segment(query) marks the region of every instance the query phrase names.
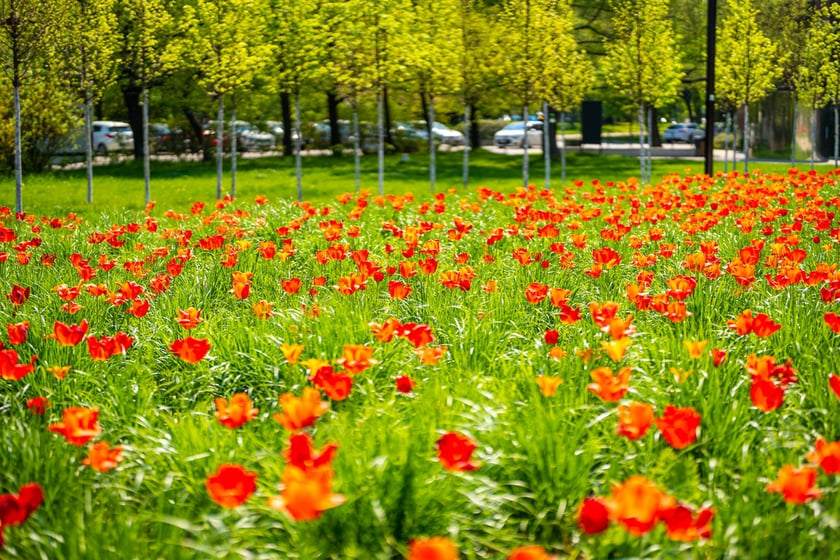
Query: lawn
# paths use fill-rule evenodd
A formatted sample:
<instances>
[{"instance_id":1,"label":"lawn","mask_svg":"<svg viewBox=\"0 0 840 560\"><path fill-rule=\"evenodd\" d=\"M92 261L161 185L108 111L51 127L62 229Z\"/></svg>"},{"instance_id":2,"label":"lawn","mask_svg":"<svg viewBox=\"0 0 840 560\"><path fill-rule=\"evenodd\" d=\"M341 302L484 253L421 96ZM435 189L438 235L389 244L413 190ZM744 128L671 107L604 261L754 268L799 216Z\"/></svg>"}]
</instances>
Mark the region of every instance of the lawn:
<instances>
[{"instance_id":1,"label":"lawn","mask_svg":"<svg viewBox=\"0 0 840 560\"><path fill-rule=\"evenodd\" d=\"M307 203L289 201L295 183L290 160L243 160L237 199L215 202L211 166L155 164L152 190L157 206L144 212L137 165L98 168L96 203L85 208L83 171L27 178L24 218L0 210L0 400L0 524L3 558L164 558L431 559L580 558L838 558L840 455L840 276L838 175L794 172L708 177L686 173L686 161L654 161L656 185L633 182L636 160L570 154L570 182L551 191L520 188L519 159L476 155L473 188L461 191L458 154L441 154L438 195L427 195L424 158L388 159L387 196L352 192L352 159L305 158ZM375 160L366 159L364 189L375 190ZM5 181L0 206L12 204Z\"/></svg>"}]
</instances>

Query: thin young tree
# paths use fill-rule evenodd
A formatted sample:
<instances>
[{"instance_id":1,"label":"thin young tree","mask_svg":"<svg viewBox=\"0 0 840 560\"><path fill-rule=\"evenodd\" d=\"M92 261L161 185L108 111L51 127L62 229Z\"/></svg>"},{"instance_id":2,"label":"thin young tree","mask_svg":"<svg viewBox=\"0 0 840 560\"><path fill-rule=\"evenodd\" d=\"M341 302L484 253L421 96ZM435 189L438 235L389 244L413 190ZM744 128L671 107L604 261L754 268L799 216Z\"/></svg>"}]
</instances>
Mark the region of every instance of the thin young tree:
<instances>
[{"instance_id":1,"label":"thin young tree","mask_svg":"<svg viewBox=\"0 0 840 560\"><path fill-rule=\"evenodd\" d=\"M830 100L833 109L834 127L833 157L836 169L840 163L840 4L834 3L821 8L821 16L827 25L825 40L825 56L821 68L821 72L825 80L825 95Z\"/></svg>"},{"instance_id":2,"label":"thin young tree","mask_svg":"<svg viewBox=\"0 0 840 560\"><path fill-rule=\"evenodd\" d=\"M144 190L146 205L151 201L150 180L149 117L149 88L177 65L178 58L173 51L171 39L175 31L175 21L170 13L164 0L118 0L116 6L121 46L123 73L134 87L140 86L142 117L139 139L142 144L142 154L144 174ZM135 128L135 146L139 138Z\"/></svg>"},{"instance_id":3,"label":"thin young tree","mask_svg":"<svg viewBox=\"0 0 840 560\"><path fill-rule=\"evenodd\" d=\"M536 88L538 97L546 100L548 104L560 112L561 145L561 183L566 184L566 152L565 127L566 113L579 106L587 92L594 83L594 67L590 60L579 47L573 35L573 14L567 0L557 0L554 9L549 12L548 17L549 40L543 47L543 66L537 78ZM550 187L550 150L546 148L546 188ZM544 125L546 132L550 129L547 119Z\"/></svg>"},{"instance_id":4,"label":"thin young tree","mask_svg":"<svg viewBox=\"0 0 840 560\"><path fill-rule=\"evenodd\" d=\"M737 100L737 105L744 108L744 172L748 173L750 143L749 104L759 101L767 95L780 71L775 61L776 47L772 41L764 35L756 20L757 12L750 0L731 0L728 4L728 14L724 17L720 27L717 43L717 71L716 86L717 94Z\"/></svg>"},{"instance_id":5,"label":"thin young tree","mask_svg":"<svg viewBox=\"0 0 840 560\"><path fill-rule=\"evenodd\" d=\"M462 36L457 32L458 0L414 0L411 23L409 29L413 48L406 51L406 63L413 75L415 85L427 110L425 116L429 148L429 176L430 192L435 193L437 144L434 132L436 99L443 95L454 93L460 88L460 74L457 70L460 56L463 46L461 42Z\"/></svg>"},{"instance_id":6,"label":"thin young tree","mask_svg":"<svg viewBox=\"0 0 840 560\"><path fill-rule=\"evenodd\" d=\"M232 151L231 162L231 197L236 195L236 126L235 93L246 88L263 66L267 64L271 47L265 40L266 25L261 6L257 0L195 0L194 4L185 6L184 20L181 25L183 39L177 43L181 58L199 68L199 84L215 98L217 103L216 199L222 199L224 120L224 96L230 96L232 103L232 121L230 129Z\"/></svg>"},{"instance_id":7,"label":"thin young tree","mask_svg":"<svg viewBox=\"0 0 840 560\"><path fill-rule=\"evenodd\" d=\"M13 91L14 135L15 207L17 213L23 213L22 194L22 142L21 89L29 82L45 78L44 64L52 58L52 52L56 45L52 39L63 24L66 11L65 0L0 0L0 66L11 82Z\"/></svg>"},{"instance_id":8,"label":"thin young tree","mask_svg":"<svg viewBox=\"0 0 840 560\"><path fill-rule=\"evenodd\" d=\"M61 42L65 69L83 104L84 126L84 140L87 184L87 204L93 203L93 161L92 126L94 105L101 97L104 91L113 81L115 77L117 41L117 20L115 10L116 0L69 0L67 4L68 12L67 25L62 29Z\"/></svg>"},{"instance_id":9,"label":"thin young tree","mask_svg":"<svg viewBox=\"0 0 840 560\"><path fill-rule=\"evenodd\" d=\"M668 0L612 0L614 37L605 44L606 55L601 69L609 85L632 101L637 108L639 133L641 178L643 183L651 181L650 152L646 150L645 109L664 106L676 97L681 83L682 72L674 35L668 16Z\"/></svg>"},{"instance_id":10,"label":"thin young tree","mask_svg":"<svg viewBox=\"0 0 840 560\"><path fill-rule=\"evenodd\" d=\"M809 125L811 149L810 154L810 167L814 169L816 153L816 115L818 107L823 105L826 100L826 76L822 71L823 65L830 48L830 22L824 19L819 11L812 11L799 51L799 62L792 80L796 91L800 92L800 97L807 100L810 111L810 121Z\"/></svg>"},{"instance_id":11,"label":"thin young tree","mask_svg":"<svg viewBox=\"0 0 840 560\"><path fill-rule=\"evenodd\" d=\"M316 80L325 69L323 63L325 46L329 39L329 30L322 19L326 15L320 9L319 3L314 0L266 0L267 37L274 47L272 59L276 78L280 89L294 97L294 127L296 184L298 201L303 199L301 150L302 146L300 107L300 99L303 88Z\"/></svg>"}]
</instances>

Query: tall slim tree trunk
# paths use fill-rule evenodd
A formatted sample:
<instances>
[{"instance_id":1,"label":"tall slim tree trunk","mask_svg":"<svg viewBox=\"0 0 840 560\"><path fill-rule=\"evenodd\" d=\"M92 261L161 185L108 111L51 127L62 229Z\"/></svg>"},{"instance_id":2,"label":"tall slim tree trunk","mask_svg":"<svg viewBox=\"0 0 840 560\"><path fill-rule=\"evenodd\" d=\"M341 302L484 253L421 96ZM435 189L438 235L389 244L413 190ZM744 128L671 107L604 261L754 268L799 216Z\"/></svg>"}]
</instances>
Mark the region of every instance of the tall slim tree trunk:
<instances>
[{"instance_id":1,"label":"tall slim tree trunk","mask_svg":"<svg viewBox=\"0 0 840 560\"><path fill-rule=\"evenodd\" d=\"M470 138L471 129L470 128L470 116L471 108L469 103L465 103L464 108L464 144L462 168L462 184L465 191L468 187L469 179L469 155L471 145Z\"/></svg>"},{"instance_id":2,"label":"tall slim tree trunk","mask_svg":"<svg viewBox=\"0 0 840 560\"><path fill-rule=\"evenodd\" d=\"M383 92L380 88L377 95L377 130L378 176L378 191L379 195L384 195L384 145L383 108Z\"/></svg>"},{"instance_id":3,"label":"tall slim tree trunk","mask_svg":"<svg viewBox=\"0 0 840 560\"><path fill-rule=\"evenodd\" d=\"M642 103L640 102L638 106L638 112L637 116L639 131L639 137L640 153L639 157L640 163L640 179L643 186L647 182L645 176L646 167L644 141L644 112Z\"/></svg>"},{"instance_id":4,"label":"tall slim tree trunk","mask_svg":"<svg viewBox=\"0 0 840 560\"><path fill-rule=\"evenodd\" d=\"M89 88L85 93L84 122L85 148L86 173L87 179L87 203L91 204L93 200L93 160L92 137L92 128L93 114L92 97Z\"/></svg>"},{"instance_id":5,"label":"tall slim tree trunk","mask_svg":"<svg viewBox=\"0 0 840 560\"><path fill-rule=\"evenodd\" d=\"M470 109L470 141L469 143L471 148L479 148L481 145L481 131L479 119L479 111L476 110L475 106L471 104Z\"/></svg>"},{"instance_id":6,"label":"tall slim tree trunk","mask_svg":"<svg viewBox=\"0 0 840 560\"><path fill-rule=\"evenodd\" d=\"M15 178L15 203L16 213L23 213L22 202L22 147L21 122L20 79L16 76L13 88L14 104L14 156ZM17 74L17 67L15 71Z\"/></svg>"},{"instance_id":7,"label":"tall slim tree trunk","mask_svg":"<svg viewBox=\"0 0 840 560\"><path fill-rule=\"evenodd\" d=\"M561 185L565 186L566 176L566 149L565 126L565 111L561 111L560 116L561 138L562 144L560 152L561 160Z\"/></svg>"},{"instance_id":8,"label":"tall slim tree trunk","mask_svg":"<svg viewBox=\"0 0 840 560\"><path fill-rule=\"evenodd\" d=\"M223 150L224 118L224 104L223 95L218 95L217 122L217 134L216 157L216 171L217 175L216 186L216 197L219 201L222 197Z\"/></svg>"},{"instance_id":9,"label":"tall slim tree trunk","mask_svg":"<svg viewBox=\"0 0 840 560\"><path fill-rule=\"evenodd\" d=\"M148 90L144 85L142 89L142 118L143 140L143 157L145 200L147 206L150 202L150 166L149 137L148 94Z\"/></svg>"},{"instance_id":10,"label":"tall slim tree trunk","mask_svg":"<svg viewBox=\"0 0 840 560\"><path fill-rule=\"evenodd\" d=\"M295 159L296 179L298 201L303 201L302 182L302 172L301 149L301 145L302 141L300 123L300 97L299 92L296 88L295 95L295 111L294 120L296 139Z\"/></svg>"},{"instance_id":11,"label":"tall slim tree trunk","mask_svg":"<svg viewBox=\"0 0 840 560\"><path fill-rule=\"evenodd\" d=\"M653 125L653 108L648 107L647 115L648 119L647 126L647 133L648 137L647 148L647 167L646 172L647 178L647 182L652 182L652 146L654 142Z\"/></svg>"},{"instance_id":12,"label":"tall slim tree trunk","mask_svg":"<svg viewBox=\"0 0 840 560\"><path fill-rule=\"evenodd\" d=\"M355 186L357 194L360 190L360 143L361 143L359 126L358 111L358 102L355 98L353 101L353 125L354 147L354 170Z\"/></svg>"},{"instance_id":13,"label":"tall slim tree trunk","mask_svg":"<svg viewBox=\"0 0 840 560\"><path fill-rule=\"evenodd\" d=\"M745 109L744 128L744 174L748 173L750 138L749 111L749 103L744 104Z\"/></svg>"},{"instance_id":14,"label":"tall slim tree trunk","mask_svg":"<svg viewBox=\"0 0 840 560\"><path fill-rule=\"evenodd\" d=\"M791 147L791 167L795 167L796 141L797 122L798 114L798 105L797 100L794 96L793 109L793 122L792 126Z\"/></svg>"},{"instance_id":15,"label":"tall slim tree trunk","mask_svg":"<svg viewBox=\"0 0 840 560\"><path fill-rule=\"evenodd\" d=\"M811 108L810 123L809 127L811 140L810 161L811 159L810 169L814 170L815 165L817 136L816 125L816 99L812 99Z\"/></svg>"},{"instance_id":16,"label":"tall slim tree trunk","mask_svg":"<svg viewBox=\"0 0 840 560\"><path fill-rule=\"evenodd\" d=\"M231 124L230 128L231 132L231 185L230 196L235 198L236 188L237 155L237 142L236 113L236 105L235 92L233 92L231 96Z\"/></svg>"},{"instance_id":17,"label":"tall slim tree trunk","mask_svg":"<svg viewBox=\"0 0 840 560\"><path fill-rule=\"evenodd\" d=\"M293 125L291 115L291 105L288 92L284 91L281 94L281 115L284 133L283 136L283 156L290 156L294 153L293 140L293 136L291 132L293 129Z\"/></svg>"},{"instance_id":18,"label":"tall slim tree trunk","mask_svg":"<svg viewBox=\"0 0 840 560\"><path fill-rule=\"evenodd\" d=\"M383 100L384 122L384 133L388 144L393 145L394 143L391 131L392 125L388 90L386 86L383 90Z\"/></svg>"},{"instance_id":19,"label":"tall slim tree trunk","mask_svg":"<svg viewBox=\"0 0 840 560\"><path fill-rule=\"evenodd\" d=\"M523 122L524 126L522 143L523 153L522 173L523 175L523 187L527 190L529 181L529 164L528 141L528 135L529 109L526 103L523 107Z\"/></svg>"},{"instance_id":20,"label":"tall slim tree trunk","mask_svg":"<svg viewBox=\"0 0 840 560\"><path fill-rule=\"evenodd\" d=\"M549 190L551 181L551 147L550 143L549 112L548 103L544 101L542 105L543 109L543 145L545 173L545 188Z\"/></svg>"},{"instance_id":21,"label":"tall slim tree trunk","mask_svg":"<svg viewBox=\"0 0 840 560\"><path fill-rule=\"evenodd\" d=\"M143 136L142 113L141 102L142 104L142 88L132 84L127 84L122 87L122 92L128 117L128 121L132 130L134 135L133 156L135 160L141 160L143 156ZM94 145L94 149L98 148Z\"/></svg>"},{"instance_id":22,"label":"tall slim tree trunk","mask_svg":"<svg viewBox=\"0 0 840 560\"><path fill-rule=\"evenodd\" d=\"M338 121L338 106L340 99L333 90L327 92L327 99L328 117L330 128L330 147L334 156L340 156L342 151L341 147L342 143L341 132Z\"/></svg>"},{"instance_id":23,"label":"tall slim tree trunk","mask_svg":"<svg viewBox=\"0 0 840 560\"><path fill-rule=\"evenodd\" d=\"M728 169L729 155L729 142L731 123L731 112L727 110L726 115L725 133L724 148L724 173L727 173Z\"/></svg>"},{"instance_id":24,"label":"tall slim tree trunk","mask_svg":"<svg viewBox=\"0 0 840 560\"><path fill-rule=\"evenodd\" d=\"M429 114L428 112L430 159L429 173L430 185L430 192L435 193L436 171L436 145L433 128L435 120L435 111L434 96L430 95L429 98Z\"/></svg>"},{"instance_id":25,"label":"tall slim tree trunk","mask_svg":"<svg viewBox=\"0 0 840 560\"><path fill-rule=\"evenodd\" d=\"M838 166L838 161L840 161L840 108L838 105L837 100L835 100L834 109L834 152L835 168L839 167Z\"/></svg>"}]
</instances>

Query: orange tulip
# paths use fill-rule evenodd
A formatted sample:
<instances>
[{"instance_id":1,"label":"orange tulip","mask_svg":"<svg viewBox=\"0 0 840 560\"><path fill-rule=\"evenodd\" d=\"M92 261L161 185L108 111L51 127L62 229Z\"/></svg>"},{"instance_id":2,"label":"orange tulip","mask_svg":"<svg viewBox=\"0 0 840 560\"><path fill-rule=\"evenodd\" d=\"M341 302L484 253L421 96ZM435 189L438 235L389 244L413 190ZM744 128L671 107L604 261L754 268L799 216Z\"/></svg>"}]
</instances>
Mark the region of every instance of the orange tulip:
<instances>
[{"instance_id":1,"label":"orange tulip","mask_svg":"<svg viewBox=\"0 0 840 560\"><path fill-rule=\"evenodd\" d=\"M284 413L275 414L274 418L289 431L295 432L314 424L318 417L326 412L329 408L329 403L321 400L321 394L319 389L308 387L303 390L302 396L299 398L289 392L278 397Z\"/></svg>"},{"instance_id":2,"label":"orange tulip","mask_svg":"<svg viewBox=\"0 0 840 560\"><path fill-rule=\"evenodd\" d=\"M397 391L401 393L406 394L411 393L416 385L416 382L408 376L402 375L395 378L396 387Z\"/></svg>"},{"instance_id":3,"label":"orange tulip","mask_svg":"<svg viewBox=\"0 0 840 560\"><path fill-rule=\"evenodd\" d=\"M618 435L633 440L639 439L645 436L653 421L654 417L653 407L647 403L642 403L634 402L627 405L619 405L617 410L618 414Z\"/></svg>"},{"instance_id":4,"label":"orange tulip","mask_svg":"<svg viewBox=\"0 0 840 560\"><path fill-rule=\"evenodd\" d=\"M174 320L183 328L189 330L194 329L202 320L200 316L201 311L189 306L189 308L185 310L178 310L178 317Z\"/></svg>"},{"instance_id":5,"label":"orange tulip","mask_svg":"<svg viewBox=\"0 0 840 560\"><path fill-rule=\"evenodd\" d=\"M15 324L7 323L7 332L10 345L14 346L24 344L26 341L30 323L28 321Z\"/></svg>"},{"instance_id":6,"label":"orange tulip","mask_svg":"<svg viewBox=\"0 0 840 560\"><path fill-rule=\"evenodd\" d=\"M374 349L361 345L345 345L343 349L343 357L336 360L336 363L343 366L347 373L354 375L360 373L369 367L378 363L378 361L372 359Z\"/></svg>"},{"instance_id":7,"label":"orange tulip","mask_svg":"<svg viewBox=\"0 0 840 560\"><path fill-rule=\"evenodd\" d=\"M709 342L705 340L701 341L685 341L684 339L683 343L686 348L688 352L690 357L694 359L699 359L702 355L703 351L705 347Z\"/></svg>"},{"instance_id":8,"label":"orange tulip","mask_svg":"<svg viewBox=\"0 0 840 560\"><path fill-rule=\"evenodd\" d=\"M284 450L283 455L288 464L296 467L305 471L317 468L325 465L329 465L337 452L337 444L333 443L328 444L319 452L315 452L313 442L310 436L305 433L298 433L291 436L289 442L289 446Z\"/></svg>"},{"instance_id":9,"label":"orange tulip","mask_svg":"<svg viewBox=\"0 0 840 560\"><path fill-rule=\"evenodd\" d=\"M457 560L458 556L458 551L455 545L448 538L442 537L431 537L429 538L415 539L410 542L408 556L407 560Z\"/></svg>"},{"instance_id":10,"label":"orange tulip","mask_svg":"<svg viewBox=\"0 0 840 560\"><path fill-rule=\"evenodd\" d=\"M242 466L234 464L221 464L215 472L206 478L206 487L211 498L222 507L231 509L243 504L256 489L256 483L257 473L246 471Z\"/></svg>"},{"instance_id":11,"label":"orange tulip","mask_svg":"<svg viewBox=\"0 0 840 560\"><path fill-rule=\"evenodd\" d=\"M35 368L34 364L38 356L32 356L29 363L20 363L18 353L13 349L7 350L0 350L0 378L7 380L18 380L33 372Z\"/></svg>"},{"instance_id":12,"label":"orange tulip","mask_svg":"<svg viewBox=\"0 0 840 560\"><path fill-rule=\"evenodd\" d=\"M840 315L830 312L824 314L824 321L836 334L840 334Z\"/></svg>"},{"instance_id":13,"label":"orange tulip","mask_svg":"<svg viewBox=\"0 0 840 560\"><path fill-rule=\"evenodd\" d=\"M772 493L782 493L785 502L793 504L803 504L813 499L817 499L821 496L821 492L815 487L817 472L814 468L808 467L794 468L793 465L786 465L779 470L777 480L767 485L767 490Z\"/></svg>"},{"instance_id":14,"label":"orange tulip","mask_svg":"<svg viewBox=\"0 0 840 560\"><path fill-rule=\"evenodd\" d=\"M412 351L420 358L421 362L425 365L434 365L447 353L447 347L443 346L435 347L427 347L417 348Z\"/></svg>"},{"instance_id":15,"label":"orange tulip","mask_svg":"<svg viewBox=\"0 0 840 560\"><path fill-rule=\"evenodd\" d=\"M83 339L88 330L88 323L85 318L80 324L67 325L59 321L54 321L54 332L52 336L62 346L74 346L80 343Z\"/></svg>"},{"instance_id":16,"label":"orange tulip","mask_svg":"<svg viewBox=\"0 0 840 560\"><path fill-rule=\"evenodd\" d=\"M279 347L285 358L288 363L293 364L297 362L301 354L305 347L305 345L299 344L294 344L282 343Z\"/></svg>"},{"instance_id":17,"label":"orange tulip","mask_svg":"<svg viewBox=\"0 0 840 560\"><path fill-rule=\"evenodd\" d=\"M649 480L642 476L637 475L631 477L624 482L615 486L610 497L603 500L610 514L610 518L619 522L633 535L640 536L651 530L659 520L662 512L675 505L675 499L659 489Z\"/></svg>"},{"instance_id":18,"label":"orange tulip","mask_svg":"<svg viewBox=\"0 0 840 560\"><path fill-rule=\"evenodd\" d=\"M101 428L97 421L99 412L99 408L68 407L63 410L62 415L62 422L51 424L48 428L51 432L63 435L70 444L78 446L83 446L101 433Z\"/></svg>"},{"instance_id":19,"label":"orange tulip","mask_svg":"<svg viewBox=\"0 0 840 560\"><path fill-rule=\"evenodd\" d=\"M525 546L515 549L508 555L507 560L552 560L557 557L550 556L542 546L536 545L528 545L530 546Z\"/></svg>"},{"instance_id":20,"label":"orange tulip","mask_svg":"<svg viewBox=\"0 0 840 560\"><path fill-rule=\"evenodd\" d=\"M673 447L677 449L685 448L697 439L697 430L701 421L701 416L692 407L678 408L668 404L663 415L663 416L655 420L656 424L666 441Z\"/></svg>"},{"instance_id":21,"label":"orange tulip","mask_svg":"<svg viewBox=\"0 0 840 560\"><path fill-rule=\"evenodd\" d=\"M337 373L331 365L327 365L317 370L315 374L310 379L315 385L325 392L326 396L332 400L339 401L346 399L351 391L353 383L353 378L344 371L338 371Z\"/></svg>"},{"instance_id":22,"label":"orange tulip","mask_svg":"<svg viewBox=\"0 0 840 560\"><path fill-rule=\"evenodd\" d=\"M401 300L406 298L412 292L412 288L409 284L396 281L390 281L388 285L388 290L389 294L392 299Z\"/></svg>"},{"instance_id":23,"label":"orange tulip","mask_svg":"<svg viewBox=\"0 0 840 560\"><path fill-rule=\"evenodd\" d=\"M711 533L711 522L714 516L714 510L707 508L700 510L695 517L691 509L683 505L679 505L665 510L660 514L666 528L667 534L670 539L685 542L691 542L701 538L708 539Z\"/></svg>"},{"instance_id":24,"label":"orange tulip","mask_svg":"<svg viewBox=\"0 0 840 560\"><path fill-rule=\"evenodd\" d=\"M806 455L808 461L819 466L825 474L830 475L840 474L840 440L829 443L826 443L822 438L818 438L815 444L815 450Z\"/></svg>"},{"instance_id":25,"label":"orange tulip","mask_svg":"<svg viewBox=\"0 0 840 560\"><path fill-rule=\"evenodd\" d=\"M120 445L111 449L107 442L102 441L92 444L89 448L89 454L82 462L83 465L88 465L95 470L99 472L106 472L115 468L122 459L122 453L123 449Z\"/></svg>"},{"instance_id":26,"label":"orange tulip","mask_svg":"<svg viewBox=\"0 0 840 560\"><path fill-rule=\"evenodd\" d=\"M609 525L609 512L604 502L597 498L587 498L582 501L577 513L577 520L578 524L585 534L590 535L597 534L606 530Z\"/></svg>"},{"instance_id":27,"label":"orange tulip","mask_svg":"<svg viewBox=\"0 0 840 560\"><path fill-rule=\"evenodd\" d=\"M829 377L829 387L840 400L840 376L832 373Z\"/></svg>"},{"instance_id":28,"label":"orange tulip","mask_svg":"<svg viewBox=\"0 0 840 560\"><path fill-rule=\"evenodd\" d=\"M629 389L628 383L632 372L631 368L625 367L620 370L617 375L613 375L612 369L605 367L600 367L593 370L590 374L593 382L587 386L587 389L595 394L604 401L609 402L614 402L620 400Z\"/></svg>"},{"instance_id":29,"label":"orange tulip","mask_svg":"<svg viewBox=\"0 0 840 560\"><path fill-rule=\"evenodd\" d=\"M539 387L540 391L543 396L549 397L553 396L559 386L559 385L563 383L563 378L541 375L536 378L536 382Z\"/></svg>"},{"instance_id":30,"label":"orange tulip","mask_svg":"<svg viewBox=\"0 0 840 560\"><path fill-rule=\"evenodd\" d=\"M238 393L231 396L229 405L225 398L216 398L215 401L216 410L215 415L219 422L224 426L231 429L240 427L255 418L260 410L252 407L252 402L246 393Z\"/></svg>"},{"instance_id":31,"label":"orange tulip","mask_svg":"<svg viewBox=\"0 0 840 560\"><path fill-rule=\"evenodd\" d=\"M317 519L326 510L342 504L345 500L344 496L331 493L333 471L329 464L309 468L305 470L289 464L284 470L282 477L281 494L268 499L268 505L273 509L284 512L295 521L305 521Z\"/></svg>"},{"instance_id":32,"label":"orange tulip","mask_svg":"<svg viewBox=\"0 0 840 560\"><path fill-rule=\"evenodd\" d=\"M764 412L769 412L778 409L783 403L785 390L783 386L779 386L771 380L763 378L759 376L754 376L750 391L750 397L752 402L755 407Z\"/></svg>"},{"instance_id":33,"label":"orange tulip","mask_svg":"<svg viewBox=\"0 0 840 560\"><path fill-rule=\"evenodd\" d=\"M184 361L188 363L198 363L206 356L210 349L211 345L209 341L205 339L198 339L188 336L187 338L175 340L170 346L170 351L178 356Z\"/></svg>"},{"instance_id":34,"label":"orange tulip","mask_svg":"<svg viewBox=\"0 0 840 560\"><path fill-rule=\"evenodd\" d=\"M624 338L614 339L607 341L600 341L600 345L602 349L613 361L617 362L622 360L628 347L632 344L632 340L628 337L622 337Z\"/></svg>"},{"instance_id":35,"label":"orange tulip","mask_svg":"<svg viewBox=\"0 0 840 560\"><path fill-rule=\"evenodd\" d=\"M51 366L44 369L53 374L58 380L63 380L66 376L72 366Z\"/></svg>"}]
</instances>

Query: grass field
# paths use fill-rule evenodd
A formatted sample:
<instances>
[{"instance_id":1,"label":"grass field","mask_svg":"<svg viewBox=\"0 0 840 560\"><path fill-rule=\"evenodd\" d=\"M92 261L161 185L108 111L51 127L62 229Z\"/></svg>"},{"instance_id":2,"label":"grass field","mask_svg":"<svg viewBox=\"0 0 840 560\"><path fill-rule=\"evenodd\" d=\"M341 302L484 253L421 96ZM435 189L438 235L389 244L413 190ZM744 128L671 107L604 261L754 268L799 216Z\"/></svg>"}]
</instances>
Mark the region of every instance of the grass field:
<instances>
[{"instance_id":1,"label":"grass field","mask_svg":"<svg viewBox=\"0 0 840 560\"><path fill-rule=\"evenodd\" d=\"M144 213L137 166L98 168L96 203L85 208L83 171L27 179L24 218L0 214L0 425L0 524L3 558L164 558L431 559L576 558L840 558L840 442L840 279L838 175L796 172L708 177L684 174L685 162L654 162L656 185L643 187L621 178L634 174L635 160L572 154L569 184L550 191L520 189L518 158L474 157L476 188L460 192L458 156L443 153L438 195L427 195L424 158L389 162L387 197L352 191L352 159L305 160L307 203L292 203L293 173L288 159L243 161L237 200L215 203L212 167L156 164L152 189L156 207ZM365 160L365 189L375 189L375 160ZM0 206L12 204L5 181Z\"/></svg>"},{"instance_id":2,"label":"grass field","mask_svg":"<svg viewBox=\"0 0 840 560\"><path fill-rule=\"evenodd\" d=\"M112 211L118 209L138 210L144 207L144 184L141 162L130 162L94 167L94 204L88 209L86 202L86 177L84 168L24 176L24 210L40 214L63 214L70 211ZM215 163L154 161L152 165L151 182L152 199L163 208L181 208L197 200L215 199ZM238 196L251 199L259 193L274 198L295 198L296 184L293 158L268 157L238 160L237 185ZM303 186L305 199L315 202L331 201L337 194L354 189L353 156L336 157L303 157ZM638 175L638 159L629 157L598 155L571 150L568 155L567 182L582 180L588 184L592 179L619 181ZM470 187L514 188L522 182L521 157L497 154L481 150L471 154ZM429 193L428 154L413 154L406 163L397 155L386 157L385 192L392 194ZM437 191L462 187L462 153L441 151L438 155ZM653 167L655 181L669 174L702 171L703 162L686 160L655 160ZM362 158L361 187L376 192L378 185L376 155ZM14 208L14 183L11 177L0 177L0 204ZM545 173L541 154L531 155L531 181L538 185L543 184ZM765 171L781 172L787 168L786 163L752 165ZM554 186L559 185L561 173L559 162L554 162L552 169ZM224 192L230 191L229 161L225 161Z\"/></svg>"}]
</instances>

